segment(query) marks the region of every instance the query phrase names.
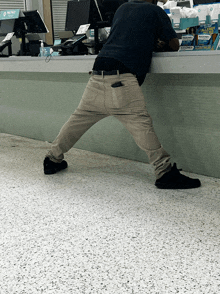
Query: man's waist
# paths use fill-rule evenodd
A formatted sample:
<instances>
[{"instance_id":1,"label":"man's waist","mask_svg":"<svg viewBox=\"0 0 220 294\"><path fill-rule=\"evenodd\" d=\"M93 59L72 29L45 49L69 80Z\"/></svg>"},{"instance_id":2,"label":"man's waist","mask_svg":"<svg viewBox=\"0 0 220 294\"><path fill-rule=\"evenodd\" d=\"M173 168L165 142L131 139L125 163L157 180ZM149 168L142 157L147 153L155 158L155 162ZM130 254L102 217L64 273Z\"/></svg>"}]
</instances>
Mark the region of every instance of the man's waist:
<instances>
[{"instance_id":1,"label":"man's waist","mask_svg":"<svg viewBox=\"0 0 220 294\"><path fill-rule=\"evenodd\" d=\"M122 70L114 70L110 71L100 70L93 70L92 73L94 75L101 75L105 76L108 75L114 75L121 74L130 73L130 71Z\"/></svg>"},{"instance_id":2,"label":"man's waist","mask_svg":"<svg viewBox=\"0 0 220 294\"><path fill-rule=\"evenodd\" d=\"M108 72L115 71L119 70L121 74L122 73L131 73L131 71L121 62L113 58L103 57L97 57L94 64L93 69L93 70L98 71L104 71Z\"/></svg>"}]
</instances>

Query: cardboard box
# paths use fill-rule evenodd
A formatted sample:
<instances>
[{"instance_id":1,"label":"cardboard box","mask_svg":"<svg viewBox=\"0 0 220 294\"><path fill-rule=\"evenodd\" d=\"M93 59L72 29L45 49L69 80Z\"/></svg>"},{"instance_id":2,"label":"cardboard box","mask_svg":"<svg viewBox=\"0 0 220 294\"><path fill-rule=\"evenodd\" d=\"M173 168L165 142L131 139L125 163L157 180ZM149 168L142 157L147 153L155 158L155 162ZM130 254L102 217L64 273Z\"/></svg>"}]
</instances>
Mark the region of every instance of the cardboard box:
<instances>
[{"instance_id":1,"label":"cardboard box","mask_svg":"<svg viewBox=\"0 0 220 294\"><path fill-rule=\"evenodd\" d=\"M182 37L182 41L181 46L193 46L194 38L195 37L191 34L186 34L188 35L183 35Z\"/></svg>"},{"instance_id":2,"label":"cardboard box","mask_svg":"<svg viewBox=\"0 0 220 294\"><path fill-rule=\"evenodd\" d=\"M215 24L209 24L201 25L197 28L196 33L196 35L201 34L210 34L210 35L214 34L218 34L218 23L213 23Z\"/></svg>"},{"instance_id":3,"label":"cardboard box","mask_svg":"<svg viewBox=\"0 0 220 294\"><path fill-rule=\"evenodd\" d=\"M217 36L215 33L216 37L212 35L210 39L209 44L202 44L200 46L198 42L198 45L195 45L195 49L193 50L217 50L217 49L219 42L219 33ZM212 40L215 39L214 41Z\"/></svg>"},{"instance_id":4,"label":"cardboard box","mask_svg":"<svg viewBox=\"0 0 220 294\"><path fill-rule=\"evenodd\" d=\"M193 41L191 36L194 36L192 35L183 35L182 38L182 43L180 47L180 51L205 50L220 50L219 46L218 22L214 24L208 24L199 26L196 30L196 32Z\"/></svg>"},{"instance_id":5,"label":"cardboard box","mask_svg":"<svg viewBox=\"0 0 220 294\"><path fill-rule=\"evenodd\" d=\"M202 35L197 35L197 44L195 45L201 46L205 45L209 45L212 40L211 39L211 35L205 34L200 34Z\"/></svg>"},{"instance_id":6,"label":"cardboard box","mask_svg":"<svg viewBox=\"0 0 220 294\"><path fill-rule=\"evenodd\" d=\"M194 46L180 46L179 52L180 51L193 51L194 50Z\"/></svg>"},{"instance_id":7,"label":"cardboard box","mask_svg":"<svg viewBox=\"0 0 220 294\"><path fill-rule=\"evenodd\" d=\"M195 41L195 50L216 50L219 40L218 27L218 23L214 23L216 24L211 24L201 25L201 26L197 28L196 32Z\"/></svg>"}]
</instances>

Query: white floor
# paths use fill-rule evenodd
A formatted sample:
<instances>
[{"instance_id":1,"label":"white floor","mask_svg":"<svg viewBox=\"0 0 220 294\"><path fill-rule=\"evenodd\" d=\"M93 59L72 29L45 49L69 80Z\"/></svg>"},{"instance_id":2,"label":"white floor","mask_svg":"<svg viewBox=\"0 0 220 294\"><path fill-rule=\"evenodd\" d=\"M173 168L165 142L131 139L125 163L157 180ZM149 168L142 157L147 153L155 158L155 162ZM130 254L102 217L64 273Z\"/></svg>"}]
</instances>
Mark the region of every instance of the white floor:
<instances>
[{"instance_id":1,"label":"white floor","mask_svg":"<svg viewBox=\"0 0 220 294\"><path fill-rule=\"evenodd\" d=\"M75 149L68 152L65 157L70 167L66 170L54 175L46 176L43 172L43 160L48 147L45 142L0 133L0 294L106 294L170 294L174 293L201 294L220 294L220 179L185 173L186 175L201 178L202 188L187 190L159 190L154 185L155 179L152 166L146 164Z\"/></svg>"}]
</instances>

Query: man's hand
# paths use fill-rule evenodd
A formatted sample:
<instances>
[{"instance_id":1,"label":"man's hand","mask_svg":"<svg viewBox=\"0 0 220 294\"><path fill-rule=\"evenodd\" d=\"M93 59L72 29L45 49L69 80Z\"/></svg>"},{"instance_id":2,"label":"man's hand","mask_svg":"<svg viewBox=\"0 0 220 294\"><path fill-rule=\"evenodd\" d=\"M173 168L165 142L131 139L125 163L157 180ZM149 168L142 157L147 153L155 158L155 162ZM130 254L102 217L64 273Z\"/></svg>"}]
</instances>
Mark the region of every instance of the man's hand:
<instances>
[{"instance_id":1,"label":"man's hand","mask_svg":"<svg viewBox=\"0 0 220 294\"><path fill-rule=\"evenodd\" d=\"M178 51L179 49L179 40L176 38L172 38L174 39L169 40L169 42L165 42L160 40L160 39L157 40L156 49L155 53L156 52L167 52Z\"/></svg>"},{"instance_id":2,"label":"man's hand","mask_svg":"<svg viewBox=\"0 0 220 294\"><path fill-rule=\"evenodd\" d=\"M157 42L157 47L158 49L162 49L165 45L166 43L165 42L160 40L159 38Z\"/></svg>"}]
</instances>

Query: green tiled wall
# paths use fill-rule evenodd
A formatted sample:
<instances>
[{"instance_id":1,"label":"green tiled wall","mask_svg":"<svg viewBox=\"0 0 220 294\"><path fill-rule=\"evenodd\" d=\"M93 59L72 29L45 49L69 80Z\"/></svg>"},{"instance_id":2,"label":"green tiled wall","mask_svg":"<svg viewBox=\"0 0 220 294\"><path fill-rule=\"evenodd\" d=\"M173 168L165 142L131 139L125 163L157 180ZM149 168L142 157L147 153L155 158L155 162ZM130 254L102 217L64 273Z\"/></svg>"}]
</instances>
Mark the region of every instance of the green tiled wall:
<instances>
[{"instance_id":1,"label":"green tiled wall","mask_svg":"<svg viewBox=\"0 0 220 294\"><path fill-rule=\"evenodd\" d=\"M219 178L220 174L220 95L220 80L218 74L148 74L142 89L145 95L148 110L153 119L154 127L163 147L171 154L172 162L177 162L178 167L187 171ZM79 103L89 78L87 73L49 73L15 72L0 72L0 132L12 134L50 142L54 140L63 125L74 111ZM144 162L148 162L147 156L135 143L129 132L114 117L108 117L97 123L76 143L75 147L82 149L125 158Z\"/></svg>"}]
</instances>

